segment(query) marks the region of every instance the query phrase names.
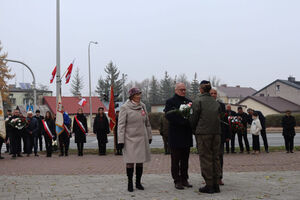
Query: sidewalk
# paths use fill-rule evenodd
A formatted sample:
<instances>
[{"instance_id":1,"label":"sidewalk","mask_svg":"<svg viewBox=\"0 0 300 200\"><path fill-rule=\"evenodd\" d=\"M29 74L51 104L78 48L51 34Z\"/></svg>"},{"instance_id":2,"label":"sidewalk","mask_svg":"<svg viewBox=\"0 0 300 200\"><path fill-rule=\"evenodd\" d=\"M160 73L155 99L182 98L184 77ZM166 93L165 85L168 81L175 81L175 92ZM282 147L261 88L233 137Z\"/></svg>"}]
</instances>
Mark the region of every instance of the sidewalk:
<instances>
[{"instance_id":1,"label":"sidewalk","mask_svg":"<svg viewBox=\"0 0 300 200\"><path fill-rule=\"evenodd\" d=\"M300 172L290 171L283 172L256 172L224 173L225 186L221 186L221 193L215 194L206 194L198 193L198 188L203 185L203 180L200 174L190 174L190 181L194 187L180 191L175 189L169 174L150 174L144 175L142 180L145 187L144 191L135 191L131 193L127 192L127 181L125 175L68 175L63 175L43 176L39 175L29 176L0 176L1 200L22 200L26 199L33 200L54 200L82 200L86 199L93 200L199 200L256 200L260 199L273 200L299 200L300 176Z\"/></svg>"},{"instance_id":2,"label":"sidewalk","mask_svg":"<svg viewBox=\"0 0 300 200\"><path fill-rule=\"evenodd\" d=\"M210 195L198 193L198 188L203 186L203 178L201 177L198 154L191 154L189 171L190 175L190 181L195 187L181 191L175 189L170 173L170 156L161 154L152 154L151 162L145 164L145 172L143 176L142 181L146 189L145 191L135 191L132 193L127 192L127 181L125 173L125 167L122 156L115 156L111 154L106 156L90 155L86 155L79 157L73 154L68 157L59 157L56 153L52 158L48 158L43 155L39 157L24 157L13 160L5 153L5 160L0 160L0 200L21 200L25 199L36 200L40 199L71 200L97 199L110 200L188 200L192 199L219 200L273 199L278 200L299 200L300 176L300 151L297 151L293 154L287 154L284 152L261 153L260 155L236 154L226 154L224 157L224 178L225 186L221 186L221 193Z\"/></svg>"}]
</instances>

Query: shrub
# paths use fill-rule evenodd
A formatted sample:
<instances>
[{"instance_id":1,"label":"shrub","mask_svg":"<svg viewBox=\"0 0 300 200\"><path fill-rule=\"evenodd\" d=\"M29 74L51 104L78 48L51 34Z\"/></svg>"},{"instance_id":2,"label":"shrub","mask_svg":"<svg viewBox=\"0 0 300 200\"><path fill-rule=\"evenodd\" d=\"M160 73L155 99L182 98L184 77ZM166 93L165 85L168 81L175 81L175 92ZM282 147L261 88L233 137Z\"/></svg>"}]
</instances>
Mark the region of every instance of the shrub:
<instances>
[{"instance_id":1,"label":"shrub","mask_svg":"<svg viewBox=\"0 0 300 200\"><path fill-rule=\"evenodd\" d=\"M149 113L149 118L152 130L153 129L159 129L161 116L165 114L163 113Z\"/></svg>"},{"instance_id":2,"label":"shrub","mask_svg":"<svg viewBox=\"0 0 300 200\"><path fill-rule=\"evenodd\" d=\"M267 115L266 118L266 127L281 127L281 124L282 116L283 118L284 114L274 114L272 115ZM296 126L300 126L300 114L292 114L292 116L294 116L296 120Z\"/></svg>"}]
</instances>

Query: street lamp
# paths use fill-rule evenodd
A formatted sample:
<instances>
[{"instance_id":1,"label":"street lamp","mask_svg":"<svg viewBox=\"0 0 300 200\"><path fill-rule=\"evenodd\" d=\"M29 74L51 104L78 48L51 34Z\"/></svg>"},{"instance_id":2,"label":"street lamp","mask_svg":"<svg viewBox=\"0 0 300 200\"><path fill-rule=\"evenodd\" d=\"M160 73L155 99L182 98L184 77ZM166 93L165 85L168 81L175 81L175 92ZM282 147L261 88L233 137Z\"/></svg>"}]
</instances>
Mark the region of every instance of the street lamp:
<instances>
[{"instance_id":1,"label":"street lamp","mask_svg":"<svg viewBox=\"0 0 300 200\"><path fill-rule=\"evenodd\" d=\"M0 58L2 60L8 62L12 62L21 64L25 66L30 72L33 78L33 82L32 85L33 83L34 98L34 111L36 111L36 95L37 97L36 90L36 80L33 72L31 68L23 62L17 60L13 60L4 58Z\"/></svg>"},{"instance_id":2,"label":"street lamp","mask_svg":"<svg viewBox=\"0 0 300 200\"><path fill-rule=\"evenodd\" d=\"M91 90L91 79L90 64L90 45L93 44L98 44L98 42L94 41L90 41L88 47L88 59L89 75L89 97L90 113L89 117L90 123L90 128L92 128L92 105Z\"/></svg>"}]
</instances>

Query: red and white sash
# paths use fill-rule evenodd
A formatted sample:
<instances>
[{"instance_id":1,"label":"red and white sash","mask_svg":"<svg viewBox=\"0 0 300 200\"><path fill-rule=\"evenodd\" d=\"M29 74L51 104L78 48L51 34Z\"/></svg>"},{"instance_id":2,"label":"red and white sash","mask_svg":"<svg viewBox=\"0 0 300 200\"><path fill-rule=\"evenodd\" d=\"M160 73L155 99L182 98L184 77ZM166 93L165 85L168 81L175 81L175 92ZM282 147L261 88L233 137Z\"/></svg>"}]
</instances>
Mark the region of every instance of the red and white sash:
<instances>
[{"instance_id":1,"label":"red and white sash","mask_svg":"<svg viewBox=\"0 0 300 200\"><path fill-rule=\"evenodd\" d=\"M71 132L65 124L63 124L64 129L68 136L70 136Z\"/></svg>"},{"instance_id":2,"label":"red and white sash","mask_svg":"<svg viewBox=\"0 0 300 200\"><path fill-rule=\"evenodd\" d=\"M48 126L46 122L47 121L42 120L42 121L45 131L51 140L53 139L53 135Z\"/></svg>"},{"instance_id":3,"label":"red and white sash","mask_svg":"<svg viewBox=\"0 0 300 200\"><path fill-rule=\"evenodd\" d=\"M87 135L85 128L82 123L78 120L77 116L74 117L79 127L84 134Z\"/></svg>"}]
</instances>

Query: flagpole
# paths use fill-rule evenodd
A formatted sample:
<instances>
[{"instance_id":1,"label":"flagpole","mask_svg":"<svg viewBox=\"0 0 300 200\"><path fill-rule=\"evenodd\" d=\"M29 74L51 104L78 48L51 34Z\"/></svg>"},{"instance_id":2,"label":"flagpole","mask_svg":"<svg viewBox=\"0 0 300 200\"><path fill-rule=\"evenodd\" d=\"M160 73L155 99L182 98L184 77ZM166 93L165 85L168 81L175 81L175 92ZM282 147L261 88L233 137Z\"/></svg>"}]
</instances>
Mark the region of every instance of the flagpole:
<instances>
[{"instance_id":1,"label":"flagpole","mask_svg":"<svg viewBox=\"0 0 300 200\"><path fill-rule=\"evenodd\" d=\"M61 95L61 85L60 68L60 0L57 0L56 3L56 68L57 66L56 73L56 109L57 111L59 98ZM59 147L59 137L57 134L57 143Z\"/></svg>"}]
</instances>

